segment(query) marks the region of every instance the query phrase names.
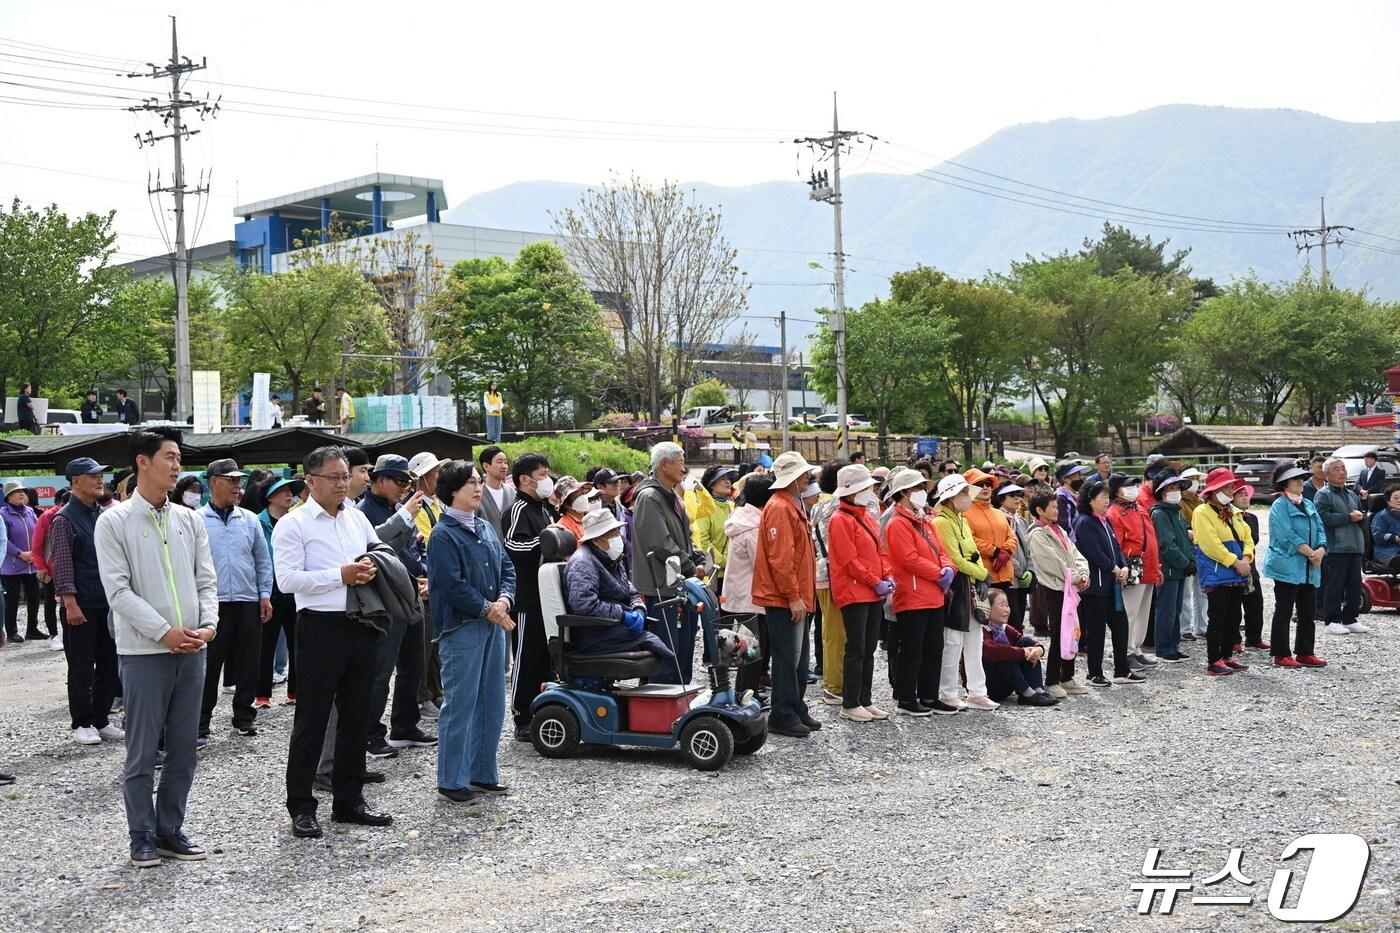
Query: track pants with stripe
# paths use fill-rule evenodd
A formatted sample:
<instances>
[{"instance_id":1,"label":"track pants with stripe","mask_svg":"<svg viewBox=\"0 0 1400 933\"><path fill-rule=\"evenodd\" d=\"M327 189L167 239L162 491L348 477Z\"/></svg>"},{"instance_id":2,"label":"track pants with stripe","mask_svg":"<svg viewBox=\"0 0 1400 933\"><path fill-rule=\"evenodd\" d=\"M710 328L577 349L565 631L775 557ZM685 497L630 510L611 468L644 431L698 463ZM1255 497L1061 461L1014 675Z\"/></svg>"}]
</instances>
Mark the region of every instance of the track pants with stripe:
<instances>
[{"instance_id":1,"label":"track pants with stripe","mask_svg":"<svg viewBox=\"0 0 1400 933\"><path fill-rule=\"evenodd\" d=\"M517 606L515 630L511 633L513 655L511 685L511 705L516 728L527 727L531 719L531 703L540 692L541 685L554 678L540 608L536 605Z\"/></svg>"}]
</instances>

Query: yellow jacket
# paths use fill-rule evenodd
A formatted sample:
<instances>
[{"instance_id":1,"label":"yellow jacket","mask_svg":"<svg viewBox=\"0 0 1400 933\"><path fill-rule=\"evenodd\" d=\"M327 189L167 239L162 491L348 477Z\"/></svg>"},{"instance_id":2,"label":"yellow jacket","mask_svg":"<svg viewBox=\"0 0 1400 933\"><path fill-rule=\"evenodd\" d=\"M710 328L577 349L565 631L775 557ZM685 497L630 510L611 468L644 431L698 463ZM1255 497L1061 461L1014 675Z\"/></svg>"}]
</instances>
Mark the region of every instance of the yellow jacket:
<instances>
[{"instance_id":1,"label":"yellow jacket","mask_svg":"<svg viewBox=\"0 0 1400 933\"><path fill-rule=\"evenodd\" d=\"M415 527L422 536L425 543L429 540L432 531L436 523L441 517L443 513L441 505L434 499L425 498L419 511L415 518Z\"/></svg>"},{"instance_id":2,"label":"yellow jacket","mask_svg":"<svg viewBox=\"0 0 1400 933\"><path fill-rule=\"evenodd\" d=\"M974 581L982 581L988 577L988 568L981 563L972 559L979 551L970 527L964 518L947 504L940 507L933 523L944 549L958 572L963 573Z\"/></svg>"},{"instance_id":3,"label":"yellow jacket","mask_svg":"<svg viewBox=\"0 0 1400 933\"><path fill-rule=\"evenodd\" d=\"M1236 540L1242 544L1244 554L1253 562L1254 554L1254 542L1242 513L1231 509L1230 526L1226 525L1213 505L1204 502L1193 510L1191 521L1191 527L1194 534L1194 544L1205 556L1218 563L1230 566L1238 559L1223 543L1229 540Z\"/></svg>"},{"instance_id":4,"label":"yellow jacket","mask_svg":"<svg viewBox=\"0 0 1400 933\"><path fill-rule=\"evenodd\" d=\"M684 501L691 523L693 540L700 550L714 553L714 568L722 568L726 565L729 542L724 526L734 508L733 501L719 502L705 489L701 487L694 490L685 490Z\"/></svg>"}]
</instances>

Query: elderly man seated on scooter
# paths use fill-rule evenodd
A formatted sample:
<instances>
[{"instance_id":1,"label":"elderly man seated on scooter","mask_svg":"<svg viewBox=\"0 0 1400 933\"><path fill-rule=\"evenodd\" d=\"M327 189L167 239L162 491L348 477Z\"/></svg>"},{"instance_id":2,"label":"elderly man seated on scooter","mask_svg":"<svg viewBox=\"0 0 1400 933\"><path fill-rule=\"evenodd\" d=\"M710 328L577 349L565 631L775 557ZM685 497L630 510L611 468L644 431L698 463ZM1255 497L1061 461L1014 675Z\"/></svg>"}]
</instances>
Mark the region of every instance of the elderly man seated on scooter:
<instances>
[{"instance_id":1,"label":"elderly man seated on scooter","mask_svg":"<svg viewBox=\"0 0 1400 933\"><path fill-rule=\"evenodd\" d=\"M670 663L675 663L675 654L657 636L645 630L645 604L643 598L631 583L621 562L624 548L621 532L623 525L608 509L588 512L582 523L582 537L579 547L567 562L564 572L567 603L572 614L615 619L618 624L607 627L575 629L572 635L575 650L582 654L605 654L638 651L646 651Z\"/></svg>"}]
</instances>

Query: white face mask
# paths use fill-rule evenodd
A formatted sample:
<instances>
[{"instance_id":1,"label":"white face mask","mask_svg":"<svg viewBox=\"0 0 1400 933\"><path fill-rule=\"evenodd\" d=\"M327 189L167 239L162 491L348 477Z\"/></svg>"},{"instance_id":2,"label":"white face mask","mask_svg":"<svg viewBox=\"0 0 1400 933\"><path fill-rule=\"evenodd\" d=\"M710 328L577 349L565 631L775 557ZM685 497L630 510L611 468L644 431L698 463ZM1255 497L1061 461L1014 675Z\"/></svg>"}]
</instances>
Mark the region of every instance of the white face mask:
<instances>
[{"instance_id":1,"label":"white face mask","mask_svg":"<svg viewBox=\"0 0 1400 933\"><path fill-rule=\"evenodd\" d=\"M621 536L608 540L606 552L610 560L616 561L621 558L624 552L624 543Z\"/></svg>"},{"instance_id":2,"label":"white face mask","mask_svg":"<svg viewBox=\"0 0 1400 933\"><path fill-rule=\"evenodd\" d=\"M1227 505L1231 504L1233 500L1233 496L1227 493L1221 492L1217 492L1214 497L1218 503L1222 505Z\"/></svg>"},{"instance_id":3,"label":"white face mask","mask_svg":"<svg viewBox=\"0 0 1400 933\"><path fill-rule=\"evenodd\" d=\"M197 508L200 504L202 497L200 493L190 491L186 491L182 497L183 504L190 508Z\"/></svg>"},{"instance_id":4,"label":"white face mask","mask_svg":"<svg viewBox=\"0 0 1400 933\"><path fill-rule=\"evenodd\" d=\"M543 479L538 481L536 489L537 497L541 500L548 500L553 493L554 489L554 482L552 477L547 476Z\"/></svg>"},{"instance_id":5,"label":"white face mask","mask_svg":"<svg viewBox=\"0 0 1400 933\"><path fill-rule=\"evenodd\" d=\"M1165 493L1163 497L1163 501L1170 504L1177 504L1181 501L1182 495L1182 491L1174 489Z\"/></svg>"},{"instance_id":6,"label":"white face mask","mask_svg":"<svg viewBox=\"0 0 1400 933\"><path fill-rule=\"evenodd\" d=\"M1189 491L1194 493L1199 491L1200 485L1198 481L1192 480L1189 487Z\"/></svg>"},{"instance_id":7,"label":"white face mask","mask_svg":"<svg viewBox=\"0 0 1400 933\"><path fill-rule=\"evenodd\" d=\"M916 509L921 510L925 508L927 504L927 491L919 489L911 493L910 498L911 505Z\"/></svg>"},{"instance_id":8,"label":"white face mask","mask_svg":"<svg viewBox=\"0 0 1400 933\"><path fill-rule=\"evenodd\" d=\"M570 505L570 509L575 512L581 514L585 514L591 510L590 500L583 496L577 496Z\"/></svg>"},{"instance_id":9,"label":"white face mask","mask_svg":"<svg viewBox=\"0 0 1400 933\"><path fill-rule=\"evenodd\" d=\"M857 493L854 499L855 503L864 506L870 506L875 505L878 501L875 494L872 490L868 488Z\"/></svg>"},{"instance_id":10,"label":"white face mask","mask_svg":"<svg viewBox=\"0 0 1400 933\"><path fill-rule=\"evenodd\" d=\"M1139 495L1141 487L1134 485L1132 486L1127 486L1121 489L1120 494L1125 501L1132 502L1136 501Z\"/></svg>"}]
</instances>

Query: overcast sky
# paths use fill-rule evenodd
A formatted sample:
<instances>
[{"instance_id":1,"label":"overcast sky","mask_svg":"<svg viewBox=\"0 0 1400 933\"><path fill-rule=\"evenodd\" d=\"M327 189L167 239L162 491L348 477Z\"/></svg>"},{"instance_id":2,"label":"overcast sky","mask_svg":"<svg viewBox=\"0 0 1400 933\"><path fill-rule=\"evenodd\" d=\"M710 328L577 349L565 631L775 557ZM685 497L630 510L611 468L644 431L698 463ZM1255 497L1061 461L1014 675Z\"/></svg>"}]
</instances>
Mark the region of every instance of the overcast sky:
<instances>
[{"instance_id":1,"label":"overcast sky","mask_svg":"<svg viewBox=\"0 0 1400 933\"><path fill-rule=\"evenodd\" d=\"M1297 108L1359 123L1400 119L1400 57L1394 54L1398 7L1382 2L982 3L561 3L270 2L220 3L72 0L0 0L0 184L0 195L77 210L116 208L123 260L164 250L144 190L148 170L169 173L170 147L137 149L132 136L159 125L104 94L142 96L168 87L114 75L169 58L169 13L178 14L182 53L210 61L189 88L224 96L225 111L187 147L189 171L213 170L212 193L197 241L228 239L235 206L375 170L442 178L450 204L516 180L600 181L610 170L734 185L796 177L796 149L785 140L830 128L832 90L840 91L842 123L939 157L952 157L1006 125L1065 117L1098 118L1170 103ZM67 108L14 101L63 101Z\"/></svg>"}]
</instances>

